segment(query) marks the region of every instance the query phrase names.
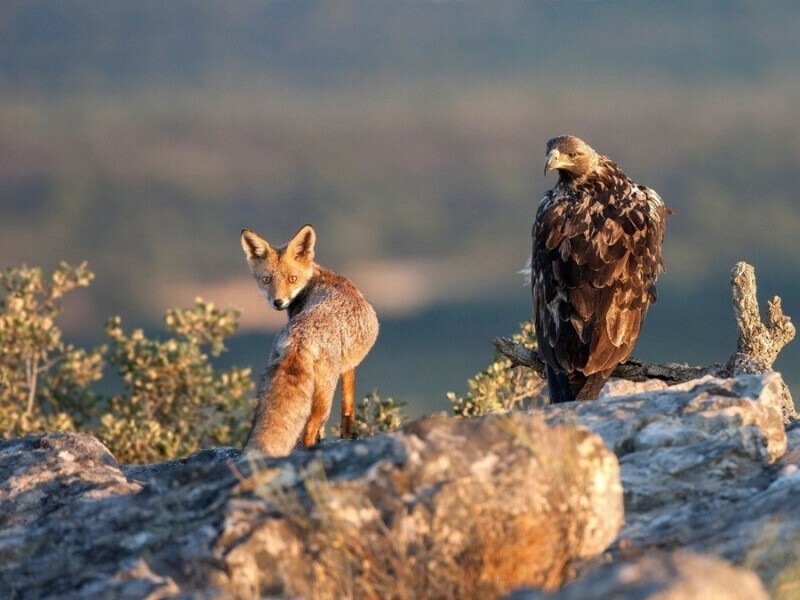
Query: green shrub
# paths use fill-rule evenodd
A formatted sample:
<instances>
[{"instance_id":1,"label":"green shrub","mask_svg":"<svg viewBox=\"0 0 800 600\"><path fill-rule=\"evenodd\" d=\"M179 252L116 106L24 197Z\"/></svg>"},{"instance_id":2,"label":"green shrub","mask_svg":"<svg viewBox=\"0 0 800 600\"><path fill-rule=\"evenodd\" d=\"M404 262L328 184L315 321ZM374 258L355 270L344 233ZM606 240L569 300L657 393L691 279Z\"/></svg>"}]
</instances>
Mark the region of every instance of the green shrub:
<instances>
[{"instance_id":1,"label":"green shrub","mask_svg":"<svg viewBox=\"0 0 800 600\"><path fill-rule=\"evenodd\" d=\"M233 368L218 372L209 361L209 354L216 356L225 349L223 341L238 328L238 311L220 310L198 298L193 309L168 311L165 321L170 337L162 341L148 339L140 329L126 335L117 316L105 325L111 348L102 347L88 352L63 342L61 331L54 321L61 311L60 299L69 291L89 285L93 276L84 263L76 267L62 263L48 280L40 269L24 267L6 270L0 278L7 295L0 302L0 436L7 438L53 429L78 429L98 435L121 462L147 462L180 456L205 446L241 444L249 426L252 410L250 368ZM110 397L97 396L88 387L102 377L106 354L124 382L123 393Z\"/></svg>"},{"instance_id":2,"label":"green shrub","mask_svg":"<svg viewBox=\"0 0 800 600\"><path fill-rule=\"evenodd\" d=\"M93 276L84 263L76 267L61 263L48 279L39 268L23 267L5 270L0 276L0 283L5 291L5 297L0 302L0 425L4 437L13 437L45 429L75 429L75 419L83 420L94 398L86 388L102 377L104 347L89 352L64 343L61 330L55 323L55 319L61 312L61 298L76 288L88 286Z\"/></svg>"},{"instance_id":3,"label":"green shrub","mask_svg":"<svg viewBox=\"0 0 800 600\"><path fill-rule=\"evenodd\" d=\"M406 402L395 400L392 396L381 397L377 390L365 396L356 406L355 417L355 432L359 438L376 435L383 432L392 431L403 425L408 419L404 412Z\"/></svg>"},{"instance_id":4,"label":"green shrub","mask_svg":"<svg viewBox=\"0 0 800 600\"><path fill-rule=\"evenodd\" d=\"M242 444L249 427L253 408L249 393L253 388L249 368L233 368L218 372L210 363L206 348L216 357L224 350L224 339L234 333L238 325L238 310L217 310L213 304L197 298L194 308L186 310L170 309L165 318L167 330L173 335L164 341L148 339L140 328L127 335L123 330L119 316L110 319L106 326L106 334L111 342L109 360L116 368L124 383L124 393L107 400L109 411L102 415L97 433L123 461L158 460L188 453L206 446Z\"/></svg>"},{"instance_id":5,"label":"green shrub","mask_svg":"<svg viewBox=\"0 0 800 600\"><path fill-rule=\"evenodd\" d=\"M409 420L404 411L406 402L396 400L390 396L382 397L376 389L356 403L354 418L354 432L359 439L376 435L397 429ZM340 428L335 425L331 429L331 435L340 436Z\"/></svg>"},{"instance_id":6,"label":"green shrub","mask_svg":"<svg viewBox=\"0 0 800 600\"><path fill-rule=\"evenodd\" d=\"M468 390L464 397L451 392L447 393L454 415L462 417L476 417L498 410L510 410L527 406L538 402L546 384L533 370L523 367L513 367L510 359L496 353L493 362L483 371L477 374L467 382ZM512 336L513 341L521 343L531 349L537 348L533 321L528 321L521 324L518 332Z\"/></svg>"}]
</instances>

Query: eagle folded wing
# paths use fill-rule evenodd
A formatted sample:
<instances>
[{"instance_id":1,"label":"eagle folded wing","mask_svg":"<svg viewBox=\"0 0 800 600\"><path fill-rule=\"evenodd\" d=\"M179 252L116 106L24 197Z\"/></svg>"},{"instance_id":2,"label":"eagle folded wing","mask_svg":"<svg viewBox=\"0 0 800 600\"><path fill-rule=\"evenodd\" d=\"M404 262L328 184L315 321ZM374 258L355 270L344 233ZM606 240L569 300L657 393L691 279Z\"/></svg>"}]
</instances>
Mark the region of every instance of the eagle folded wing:
<instances>
[{"instance_id":1,"label":"eagle folded wing","mask_svg":"<svg viewBox=\"0 0 800 600\"><path fill-rule=\"evenodd\" d=\"M573 200L558 202L545 197L534 225L533 292L535 323L540 336L540 350L544 360L566 372L580 371L586 375L601 373L606 376L632 353L648 305L655 302L655 280L662 267L660 252L666 209L656 194L657 202L650 198L647 188L632 186L624 193L608 199L600 205Z\"/></svg>"}]
</instances>

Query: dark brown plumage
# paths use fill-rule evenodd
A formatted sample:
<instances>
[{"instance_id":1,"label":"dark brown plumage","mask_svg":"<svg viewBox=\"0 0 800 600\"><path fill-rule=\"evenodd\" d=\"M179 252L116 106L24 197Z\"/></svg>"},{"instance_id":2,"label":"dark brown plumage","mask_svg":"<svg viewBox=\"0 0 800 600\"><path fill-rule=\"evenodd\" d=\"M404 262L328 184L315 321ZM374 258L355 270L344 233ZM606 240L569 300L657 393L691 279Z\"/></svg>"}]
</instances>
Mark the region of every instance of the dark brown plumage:
<instances>
[{"instance_id":1,"label":"dark brown plumage","mask_svg":"<svg viewBox=\"0 0 800 600\"><path fill-rule=\"evenodd\" d=\"M545 171L558 169L560 179L541 201L533 227L533 250L531 260L533 309L540 356L548 366L548 381L552 402L596 398L615 366L630 357L648 307L656 301L655 279L663 269L661 254L666 219L671 213L656 192L629 179L613 161L597 152L574 136L559 136L548 141Z\"/></svg>"}]
</instances>

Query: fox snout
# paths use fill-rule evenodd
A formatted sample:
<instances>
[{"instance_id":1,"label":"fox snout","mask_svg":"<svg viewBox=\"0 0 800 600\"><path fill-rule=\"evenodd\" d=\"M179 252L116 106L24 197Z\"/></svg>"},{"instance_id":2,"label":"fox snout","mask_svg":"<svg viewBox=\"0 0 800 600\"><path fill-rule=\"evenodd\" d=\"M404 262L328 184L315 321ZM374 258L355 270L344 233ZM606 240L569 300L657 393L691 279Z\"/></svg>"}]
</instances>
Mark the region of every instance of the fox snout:
<instances>
[{"instance_id":1,"label":"fox snout","mask_svg":"<svg viewBox=\"0 0 800 600\"><path fill-rule=\"evenodd\" d=\"M271 289L274 286L259 286L262 294L273 308L280 311L286 309L291 302L291 297L286 298L280 297L280 295L277 290Z\"/></svg>"},{"instance_id":2,"label":"fox snout","mask_svg":"<svg viewBox=\"0 0 800 600\"><path fill-rule=\"evenodd\" d=\"M286 279L276 276L271 279L270 283L266 284L262 282L259 282L260 291L271 307L279 311L287 309L297 295L301 293L305 283L298 286L287 285L278 279Z\"/></svg>"}]
</instances>

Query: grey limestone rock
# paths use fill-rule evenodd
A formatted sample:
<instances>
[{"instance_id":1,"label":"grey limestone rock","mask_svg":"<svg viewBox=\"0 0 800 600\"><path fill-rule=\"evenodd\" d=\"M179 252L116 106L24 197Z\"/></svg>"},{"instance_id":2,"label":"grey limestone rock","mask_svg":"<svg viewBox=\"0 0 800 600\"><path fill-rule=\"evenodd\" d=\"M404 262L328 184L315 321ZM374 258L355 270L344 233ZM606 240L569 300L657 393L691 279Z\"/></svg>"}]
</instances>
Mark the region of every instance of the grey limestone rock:
<instances>
[{"instance_id":1,"label":"grey limestone rock","mask_svg":"<svg viewBox=\"0 0 800 600\"><path fill-rule=\"evenodd\" d=\"M684 548L717 555L730 562L753 569L770 590L778 589L788 578L800 583L800 506L795 500L800 492L800 426L784 427L782 414L783 382L777 372L718 379L707 377L661 390L637 390L626 382L627 395L601 398L594 402L568 404L546 408L548 423L573 422L596 431L619 456L625 503L626 523L612 549L613 558L658 549Z\"/></svg>"},{"instance_id":2,"label":"grey limestone rock","mask_svg":"<svg viewBox=\"0 0 800 600\"><path fill-rule=\"evenodd\" d=\"M759 578L752 571L732 566L717 557L679 550L674 552L653 551L634 559L626 559L602 566L556 592L550 593L530 589L515 591L507 600L576 600L599 599L652 600L767 600L768 596Z\"/></svg>"},{"instance_id":3,"label":"grey limestone rock","mask_svg":"<svg viewBox=\"0 0 800 600\"><path fill-rule=\"evenodd\" d=\"M590 432L569 427L546 427L539 416L518 414L467 420L437 417L419 420L398 432L354 442L328 442L282 459L255 458L231 449L206 450L176 462L119 467L105 447L90 435L54 432L0 443L0 598L103 598L240 597L293 594L338 597L342 591L337 569L367 569L360 563L341 563L362 549L384 570L404 567L411 576L428 577L428 585L463 586L471 583L460 575L461 562L505 572L510 583L560 583L568 567L600 553L613 541L622 524L622 494L616 457ZM521 554L481 553L488 541ZM514 543L515 526L528 526L528 536ZM415 556L438 561L438 566L413 560ZM381 544L393 550L382 555ZM345 543L345 554L335 542Z\"/></svg>"},{"instance_id":4,"label":"grey limestone rock","mask_svg":"<svg viewBox=\"0 0 800 600\"><path fill-rule=\"evenodd\" d=\"M514 598L616 597L620 598L761 597L797 588L800 574L800 424L785 426L781 413L783 381L772 372L721 379L707 377L664 389L625 388L616 396L549 407L537 412L501 414L460 420L441 415L418 420L395 432L353 442L329 441L279 460L245 455L235 448L206 449L180 460L148 465L118 465L103 444L87 434L51 433L0 442L0 598L242 598L279 596L342 597L360 586L376 597L388 597L390 589L406 590L405 597L492 597L525 586ZM727 596L717 591L728 580Z\"/></svg>"},{"instance_id":5,"label":"grey limestone rock","mask_svg":"<svg viewBox=\"0 0 800 600\"><path fill-rule=\"evenodd\" d=\"M350 580L358 587L372 589L377 597L389 597L390 588L403 584L426 591L432 597L460 597L484 583L479 576L488 572L502 574L503 583L485 588L489 596L522 582L550 585L561 583L568 567L600 553L613 541L622 524L622 500L616 460L596 435L569 427L547 428L537 415L512 414L463 421L439 415L417 421L393 434L373 438L395 448L402 461L381 462L359 477L322 485L312 475L283 519L252 519L252 515L281 502L269 488L283 476L279 472L265 482L255 498L239 497L229 513L223 535L216 544L227 564L214 584L225 589L257 589L259 593L296 594L302 597L339 598ZM315 556L316 565L304 563L304 556ZM394 573L395 580L385 583L385 573Z\"/></svg>"}]
</instances>

